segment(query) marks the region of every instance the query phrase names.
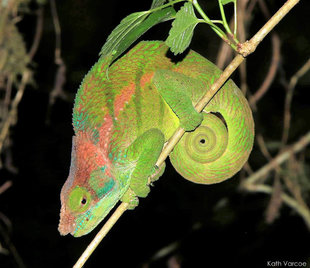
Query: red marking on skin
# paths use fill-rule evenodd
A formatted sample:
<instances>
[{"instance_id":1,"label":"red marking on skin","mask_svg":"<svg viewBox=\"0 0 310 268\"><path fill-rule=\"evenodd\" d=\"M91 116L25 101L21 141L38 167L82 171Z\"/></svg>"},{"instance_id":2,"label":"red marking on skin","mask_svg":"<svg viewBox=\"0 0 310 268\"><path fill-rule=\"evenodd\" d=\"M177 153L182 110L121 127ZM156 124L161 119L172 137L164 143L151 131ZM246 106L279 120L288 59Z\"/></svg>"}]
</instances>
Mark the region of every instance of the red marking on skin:
<instances>
[{"instance_id":1,"label":"red marking on skin","mask_svg":"<svg viewBox=\"0 0 310 268\"><path fill-rule=\"evenodd\" d=\"M135 85L136 84L132 83L130 85L122 89L120 93L116 96L114 103L114 113L117 118L119 114L119 113L124 107L126 102L129 102L131 98L135 91Z\"/></svg>"},{"instance_id":2,"label":"red marking on skin","mask_svg":"<svg viewBox=\"0 0 310 268\"><path fill-rule=\"evenodd\" d=\"M97 163L96 165L97 159L95 159L101 156L97 154L98 150L94 144L92 143L90 139L82 137L84 135L80 135L76 137L76 167L75 182L80 185L83 185L85 181L89 178L92 171L98 168Z\"/></svg>"},{"instance_id":3,"label":"red marking on skin","mask_svg":"<svg viewBox=\"0 0 310 268\"><path fill-rule=\"evenodd\" d=\"M110 144L111 136L111 132L113 125L112 119L110 115L105 115L102 126L98 129L99 135L99 142L95 144L92 139L87 133L83 132L78 132L75 141L75 156L76 160L75 167L76 167L74 179L75 184L84 185L82 184L87 184L87 181L93 171L99 168L104 166L106 167L105 172L106 176L111 176L111 167L112 163L108 156L109 156L109 149L108 145Z\"/></svg>"},{"instance_id":4,"label":"red marking on skin","mask_svg":"<svg viewBox=\"0 0 310 268\"><path fill-rule=\"evenodd\" d=\"M142 76L140 80L140 84L141 88L144 88L146 83L152 82L151 81L154 75L154 72L150 72L152 73L147 73Z\"/></svg>"},{"instance_id":5,"label":"red marking on skin","mask_svg":"<svg viewBox=\"0 0 310 268\"><path fill-rule=\"evenodd\" d=\"M100 150L103 155L103 157L99 159L97 159L97 164L101 166L105 166L107 167L105 173L109 176L111 176L111 167L112 163L110 159L109 158L109 146L111 142L112 135L113 123L112 117L108 114L106 114L104 118L104 122L98 129L100 139L97 145L100 149Z\"/></svg>"},{"instance_id":6,"label":"red marking on skin","mask_svg":"<svg viewBox=\"0 0 310 268\"><path fill-rule=\"evenodd\" d=\"M104 118L103 123L98 129L100 139L99 141L99 145L97 145L101 148L104 153L107 158L108 156L108 146L110 142L111 138L111 134L113 126L113 122L112 117L108 114L106 114Z\"/></svg>"}]
</instances>

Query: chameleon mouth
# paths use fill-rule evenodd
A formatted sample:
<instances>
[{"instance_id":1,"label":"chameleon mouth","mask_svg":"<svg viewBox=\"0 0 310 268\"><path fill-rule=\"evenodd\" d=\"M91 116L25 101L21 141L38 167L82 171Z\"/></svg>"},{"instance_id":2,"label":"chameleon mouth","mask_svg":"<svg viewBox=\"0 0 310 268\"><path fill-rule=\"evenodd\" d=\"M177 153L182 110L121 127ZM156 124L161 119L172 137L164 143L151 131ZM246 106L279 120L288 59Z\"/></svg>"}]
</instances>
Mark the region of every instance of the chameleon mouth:
<instances>
[{"instance_id":1,"label":"chameleon mouth","mask_svg":"<svg viewBox=\"0 0 310 268\"><path fill-rule=\"evenodd\" d=\"M60 233L60 234L64 236L70 233L70 234L74 235L75 224L74 220L74 216L70 215L70 213L66 213L66 211L62 206L60 216L60 221L58 226L58 230Z\"/></svg>"}]
</instances>

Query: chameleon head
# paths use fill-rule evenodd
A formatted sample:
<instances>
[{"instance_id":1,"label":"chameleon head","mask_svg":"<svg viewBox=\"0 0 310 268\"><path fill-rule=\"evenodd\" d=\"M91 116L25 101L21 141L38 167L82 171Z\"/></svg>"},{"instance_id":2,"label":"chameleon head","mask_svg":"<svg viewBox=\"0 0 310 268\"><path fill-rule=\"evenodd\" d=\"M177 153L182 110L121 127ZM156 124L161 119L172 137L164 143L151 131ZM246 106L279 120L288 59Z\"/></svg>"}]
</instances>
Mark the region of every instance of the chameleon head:
<instances>
[{"instance_id":1,"label":"chameleon head","mask_svg":"<svg viewBox=\"0 0 310 268\"><path fill-rule=\"evenodd\" d=\"M118 194L117 185L111 173L109 162L97 146L86 139L73 138L71 164L69 176L61 191L61 204L60 221L58 229L61 235L65 235L69 233L76 237L84 235L88 233L96 227L100 222L109 212L119 199Z\"/></svg>"}]
</instances>

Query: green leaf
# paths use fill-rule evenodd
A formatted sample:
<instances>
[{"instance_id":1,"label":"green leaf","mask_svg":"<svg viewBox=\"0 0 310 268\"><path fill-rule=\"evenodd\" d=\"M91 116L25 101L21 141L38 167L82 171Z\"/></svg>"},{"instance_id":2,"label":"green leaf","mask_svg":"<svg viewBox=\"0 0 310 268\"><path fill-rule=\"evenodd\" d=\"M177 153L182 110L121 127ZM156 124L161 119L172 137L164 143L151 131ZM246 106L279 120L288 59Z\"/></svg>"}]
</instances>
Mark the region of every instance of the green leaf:
<instances>
[{"instance_id":1,"label":"green leaf","mask_svg":"<svg viewBox=\"0 0 310 268\"><path fill-rule=\"evenodd\" d=\"M236 3L236 0L220 0L222 5L225 5L229 3Z\"/></svg>"},{"instance_id":2,"label":"green leaf","mask_svg":"<svg viewBox=\"0 0 310 268\"><path fill-rule=\"evenodd\" d=\"M108 37L106 42L103 46L100 53L101 56L106 56L112 53L115 54L120 43L126 34L136 27L148 16L148 11L143 11L145 12L139 12L133 13L124 18L120 23L111 33Z\"/></svg>"},{"instance_id":3,"label":"green leaf","mask_svg":"<svg viewBox=\"0 0 310 268\"><path fill-rule=\"evenodd\" d=\"M106 42L102 48L100 54L101 57L105 57L112 54L110 63L118 57L134 42L142 35L148 30L155 25L161 22L174 18L176 13L172 7L170 7L151 13L148 17L148 11L143 12L139 12L131 14L123 19L120 24L116 27L108 37Z\"/></svg>"},{"instance_id":4,"label":"green leaf","mask_svg":"<svg viewBox=\"0 0 310 268\"><path fill-rule=\"evenodd\" d=\"M162 5L167 1L165 0L153 0L151 7L151 9L153 9Z\"/></svg>"},{"instance_id":5,"label":"green leaf","mask_svg":"<svg viewBox=\"0 0 310 268\"><path fill-rule=\"evenodd\" d=\"M166 43L170 48L175 55L183 52L189 45L191 41L193 34L194 29L199 22L199 21L194 12L193 7L191 3L187 2L177 13L175 19L172 24L172 28L170 30L169 35L166 41Z\"/></svg>"}]
</instances>

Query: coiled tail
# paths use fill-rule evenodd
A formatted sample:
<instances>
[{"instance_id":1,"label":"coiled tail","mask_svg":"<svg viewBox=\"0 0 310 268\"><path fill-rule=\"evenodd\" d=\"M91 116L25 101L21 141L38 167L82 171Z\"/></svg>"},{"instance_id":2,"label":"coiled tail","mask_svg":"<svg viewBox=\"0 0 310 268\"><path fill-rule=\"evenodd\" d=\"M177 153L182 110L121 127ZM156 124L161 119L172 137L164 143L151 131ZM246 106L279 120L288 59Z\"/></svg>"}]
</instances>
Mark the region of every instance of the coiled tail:
<instances>
[{"instance_id":1,"label":"coiled tail","mask_svg":"<svg viewBox=\"0 0 310 268\"><path fill-rule=\"evenodd\" d=\"M179 174L188 180L196 183L207 184L218 183L231 177L239 171L248 159L253 146L254 134L254 124L252 114L247 101L240 90L230 79L214 97L203 111L204 119L200 126L194 132L187 132L176 146L170 155L171 162Z\"/></svg>"}]
</instances>

